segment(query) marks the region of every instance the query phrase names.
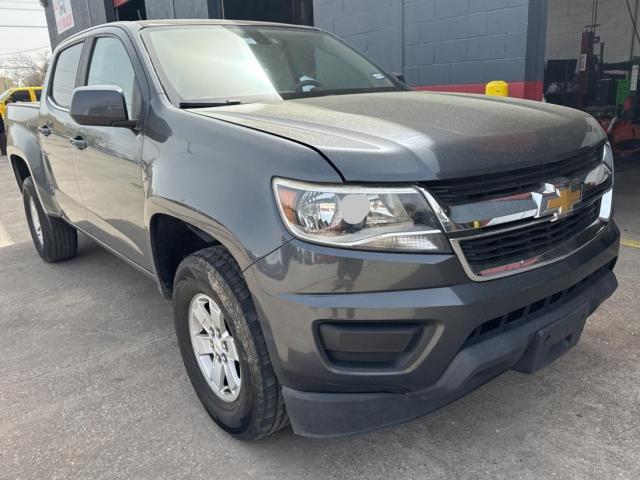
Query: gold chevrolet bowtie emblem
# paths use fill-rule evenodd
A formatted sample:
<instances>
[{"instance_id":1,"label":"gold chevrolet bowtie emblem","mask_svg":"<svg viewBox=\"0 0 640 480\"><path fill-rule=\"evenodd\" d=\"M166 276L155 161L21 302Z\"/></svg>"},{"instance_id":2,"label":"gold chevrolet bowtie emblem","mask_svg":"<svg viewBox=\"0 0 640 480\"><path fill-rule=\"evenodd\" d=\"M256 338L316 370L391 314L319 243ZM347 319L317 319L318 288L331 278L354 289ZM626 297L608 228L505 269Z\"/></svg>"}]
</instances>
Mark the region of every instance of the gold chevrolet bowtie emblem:
<instances>
[{"instance_id":1,"label":"gold chevrolet bowtie emblem","mask_svg":"<svg viewBox=\"0 0 640 480\"><path fill-rule=\"evenodd\" d=\"M582 186L571 187L573 186L569 186L565 187L556 187L557 198L550 198L547 200L546 211L556 211L558 217L568 214L573 210L573 206L581 200L582 194Z\"/></svg>"}]
</instances>

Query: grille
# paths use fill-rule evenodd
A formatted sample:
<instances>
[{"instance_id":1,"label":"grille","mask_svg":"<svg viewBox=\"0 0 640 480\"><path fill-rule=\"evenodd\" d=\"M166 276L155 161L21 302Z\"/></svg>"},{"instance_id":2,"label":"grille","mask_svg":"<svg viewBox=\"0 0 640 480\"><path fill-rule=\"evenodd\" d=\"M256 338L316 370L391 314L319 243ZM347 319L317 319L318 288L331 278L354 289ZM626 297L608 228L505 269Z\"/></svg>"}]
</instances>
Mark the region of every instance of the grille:
<instances>
[{"instance_id":1,"label":"grille","mask_svg":"<svg viewBox=\"0 0 640 480\"><path fill-rule=\"evenodd\" d=\"M437 181L424 185L442 204L450 206L478 202L509 195L533 191L539 188L540 184L558 177L573 178L578 174L595 168L602 161L602 146L594 150L562 161L515 170L454 180Z\"/></svg>"},{"instance_id":2,"label":"grille","mask_svg":"<svg viewBox=\"0 0 640 480\"><path fill-rule=\"evenodd\" d=\"M508 329L517 327L569 301L586 288L597 280L608 271L612 269L613 265L608 265L591 274L579 282L564 290L555 293L549 296L499 317L490 320L483 323L474 330L469 336L463 346L463 348L493 335L498 334Z\"/></svg>"},{"instance_id":3,"label":"grille","mask_svg":"<svg viewBox=\"0 0 640 480\"><path fill-rule=\"evenodd\" d=\"M460 246L467 262L475 273L488 269L535 258L557 247L580 233L588 227L599 217L599 201L577 211L570 216L554 222L537 223L532 226L487 236L461 241Z\"/></svg>"}]
</instances>

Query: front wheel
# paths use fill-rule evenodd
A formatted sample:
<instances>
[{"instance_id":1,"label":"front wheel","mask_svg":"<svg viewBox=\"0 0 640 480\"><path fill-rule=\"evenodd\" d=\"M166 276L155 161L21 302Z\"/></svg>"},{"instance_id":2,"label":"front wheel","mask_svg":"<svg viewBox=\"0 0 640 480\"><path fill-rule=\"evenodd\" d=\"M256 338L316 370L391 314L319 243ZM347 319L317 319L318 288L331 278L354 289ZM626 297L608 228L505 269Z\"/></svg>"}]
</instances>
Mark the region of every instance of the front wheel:
<instances>
[{"instance_id":1,"label":"front wheel","mask_svg":"<svg viewBox=\"0 0 640 480\"><path fill-rule=\"evenodd\" d=\"M253 301L238 265L229 253L222 247L210 247L185 258L179 266L175 277L173 297L176 333L185 367L199 399L213 420L228 433L241 440L253 440L265 437L284 427L288 423L280 386L272 367Z\"/></svg>"},{"instance_id":2,"label":"front wheel","mask_svg":"<svg viewBox=\"0 0 640 480\"><path fill-rule=\"evenodd\" d=\"M77 250L77 231L62 219L48 216L44 211L37 195L35 184L30 176L23 181L23 199L26 216L33 243L40 256L46 261L52 263L69 259L75 257Z\"/></svg>"}]
</instances>

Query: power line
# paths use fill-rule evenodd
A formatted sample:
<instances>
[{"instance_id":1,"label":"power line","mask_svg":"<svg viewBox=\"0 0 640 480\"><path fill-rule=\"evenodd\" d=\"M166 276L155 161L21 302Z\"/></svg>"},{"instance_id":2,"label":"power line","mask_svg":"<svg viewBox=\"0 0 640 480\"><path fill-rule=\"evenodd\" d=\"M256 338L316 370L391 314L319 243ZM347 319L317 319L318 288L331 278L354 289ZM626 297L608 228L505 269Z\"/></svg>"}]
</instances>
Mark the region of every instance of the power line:
<instances>
[{"instance_id":1,"label":"power line","mask_svg":"<svg viewBox=\"0 0 640 480\"><path fill-rule=\"evenodd\" d=\"M0 47L0 50L8 50L17 52L24 51L37 50L45 48L50 48L49 45L43 45L41 46L28 49L24 49L8 48L4 48Z\"/></svg>"},{"instance_id":2,"label":"power line","mask_svg":"<svg viewBox=\"0 0 640 480\"><path fill-rule=\"evenodd\" d=\"M0 59L0 65L15 64L23 64L27 63L33 65L46 63L46 59L37 59L30 57L25 57L21 58L5 59Z\"/></svg>"},{"instance_id":3,"label":"power line","mask_svg":"<svg viewBox=\"0 0 640 480\"><path fill-rule=\"evenodd\" d=\"M16 25L0 24L0 28L49 28L45 25Z\"/></svg>"},{"instance_id":4,"label":"power line","mask_svg":"<svg viewBox=\"0 0 640 480\"><path fill-rule=\"evenodd\" d=\"M36 8L12 7L14 6L12 6L8 7L0 5L0 10L22 11L43 11L42 9Z\"/></svg>"},{"instance_id":5,"label":"power line","mask_svg":"<svg viewBox=\"0 0 640 480\"><path fill-rule=\"evenodd\" d=\"M0 53L0 57L7 56L19 55L25 53L34 52L45 49L49 50L51 48L48 46L41 46L43 47L39 47L28 49L17 50L13 49L10 51L2 53Z\"/></svg>"},{"instance_id":6,"label":"power line","mask_svg":"<svg viewBox=\"0 0 640 480\"><path fill-rule=\"evenodd\" d=\"M10 10L22 10L35 11L39 11L44 13L44 9L35 5L26 5L22 4L22 5L0 3L0 8Z\"/></svg>"}]
</instances>

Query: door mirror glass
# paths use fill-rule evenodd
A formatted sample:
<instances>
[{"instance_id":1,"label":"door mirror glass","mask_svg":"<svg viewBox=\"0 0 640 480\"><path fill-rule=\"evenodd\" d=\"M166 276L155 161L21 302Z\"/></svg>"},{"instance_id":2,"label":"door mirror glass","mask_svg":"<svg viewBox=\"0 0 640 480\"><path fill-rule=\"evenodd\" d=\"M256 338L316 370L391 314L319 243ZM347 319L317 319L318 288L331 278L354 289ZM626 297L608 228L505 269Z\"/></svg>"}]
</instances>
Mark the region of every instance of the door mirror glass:
<instances>
[{"instance_id":1,"label":"door mirror glass","mask_svg":"<svg viewBox=\"0 0 640 480\"><path fill-rule=\"evenodd\" d=\"M90 87L80 87L75 89L71 100L70 115L79 125L98 126L116 126L131 127L133 126L129 120L125 98L123 91L119 87L113 86L92 86Z\"/></svg>"}]
</instances>

